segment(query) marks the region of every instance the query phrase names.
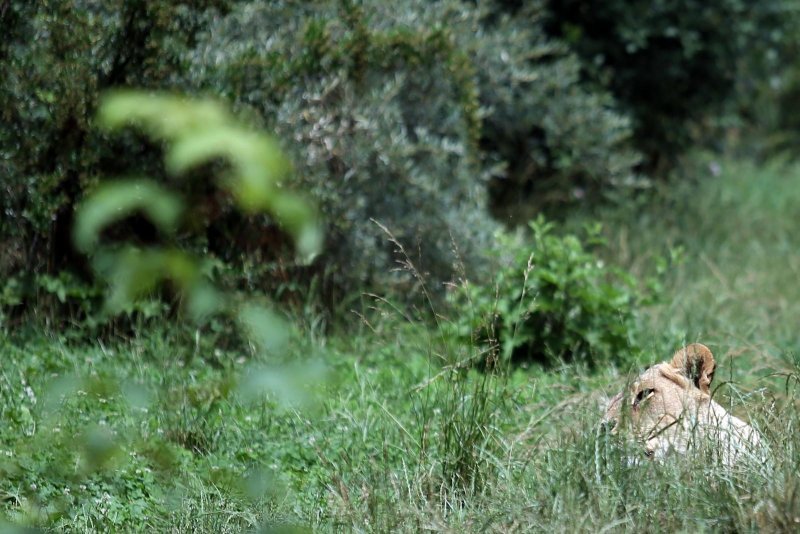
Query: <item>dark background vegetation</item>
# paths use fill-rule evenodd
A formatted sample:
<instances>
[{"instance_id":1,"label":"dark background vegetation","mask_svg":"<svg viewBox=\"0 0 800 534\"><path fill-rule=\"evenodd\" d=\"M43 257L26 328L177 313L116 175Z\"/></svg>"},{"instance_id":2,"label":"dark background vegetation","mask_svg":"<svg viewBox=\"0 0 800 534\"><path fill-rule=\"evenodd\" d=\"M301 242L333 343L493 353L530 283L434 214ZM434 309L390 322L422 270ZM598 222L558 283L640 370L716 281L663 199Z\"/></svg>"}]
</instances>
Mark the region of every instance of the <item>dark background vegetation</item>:
<instances>
[{"instance_id":1,"label":"dark background vegetation","mask_svg":"<svg viewBox=\"0 0 800 534\"><path fill-rule=\"evenodd\" d=\"M793 7L779 2L603 2L414 2L251 2L223 0L187 4L167 2L4 2L2 12L1 79L3 203L0 213L2 304L14 314L37 307L59 317L64 306L74 313L90 282L84 260L72 250L69 237L75 204L100 180L141 172L165 180L158 147L134 135L110 138L91 123L100 92L125 85L225 98L259 126L276 134L297 166L296 188L307 191L319 204L327 222L325 251L309 269L292 267L290 243L269 218L237 216L226 199L204 186L208 179L185 180L178 184L203 210L179 238L183 246L207 252L246 275L251 285L271 290L306 287L316 279L320 302L328 306L354 292L410 287L409 279L392 273L393 249L371 219L380 221L411 249L436 290L453 275L454 246L471 276L480 276L497 227L522 225L541 210L556 216L575 205L629 199L656 181L667 181L690 145L726 146L727 137L743 138L755 128L764 130L762 150L789 148L796 131L791 112L797 93ZM159 239L145 221L133 217L114 231L114 235L147 242ZM67 287L59 303L52 300L53 279ZM233 274L225 283L241 285L241 274Z\"/></svg>"},{"instance_id":2,"label":"dark background vegetation","mask_svg":"<svg viewBox=\"0 0 800 534\"><path fill-rule=\"evenodd\" d=\"M657 498L624 469L604 480L589 435L541 433L548 453L535 461L517 448L550 414L572 406L565 396L587 391L578 381L606 387L631 365L652 360L689 338L768 330L779 352L798 350L797 340L771 316L794 308L777 288L793 284L794 255L773 272L757 258L789 252L794 242L791 166L800 145L800 9L795 0L605 0L393 0L201 0L0 0L0 327L6 359L3 416L13 422L0 444L13 454L51 422L29 388L49 388L49 377L85 373L71 390L89 395L66 402L72 435L49 437L29 455L0 466L5 515L36 526L120 527L149 514L156 527L223 529L222 522L197 520L206 505L229 511L233 530L276 517L314 526L378 530L436 528L458 523L483 531L477 517L517 490L529 500L507 504L494 524L511 529L521 510L543 528L591 493L597 521L575 522L576 529L645 520L614 497L631 486L644 500ZM253 294L276 305L295 325L280 362L326 355L332 371L330 400L315 423L265 400L254 409L233 395L245 362L263 363L255 344L222 317L193 322L182 314L180 291L167 284L115 316L103 307L108 288L71 240L78 207L103 181L145 176L182 195L192 209L175 232L166 235L143 214L133 214L104 230L103 242L169 247L202 257L207 281L232 294ZM95 116L103 93L121 87L220 99L247 126L273 135L295 168L285 185L315 203L324 228L324 245L311 263L299 263L291 235L269 214L243 214L232 197L214 185L226 164L216 160L175 178L164 167L165 146L133 129L110 133L98 127ZM761 511L751 517L740 507L741 483L722 496L688 489L675 498L696 507L696 522L668 517L674 529L777 528L794 524L796 509L775 497L798 482L789 476L785 486L765 489ZM154 387L155 408L142 420L127 390L129 381ZM117 420L123 445L99 426L77 425L95 418ZM727 220L743 224L740 248L753 254L740 264ZM197 477L164 498L172 477L183 469ZM750 315L740 303L767 300L751 287L777 297ZM289 505L275 497L285 485L301 495ZM785 397L796 379L797 361L787 363ZM800 447L790 442L781 461L791 466ZM68 469L74 449L85 455L81 469ZM531 387L517 365L540 372ZM290 372L281 387L291 391L297 375ZM383 435L381 443L366 440L367 430ZM272 490L248 491L252 479ZM416 458L402 480L409 449ZM669 472L684 484L693 473ZM730 356L740 346L721 344ZM219 429L236 420L234 432Z\"/></svg>"}]
</instances>

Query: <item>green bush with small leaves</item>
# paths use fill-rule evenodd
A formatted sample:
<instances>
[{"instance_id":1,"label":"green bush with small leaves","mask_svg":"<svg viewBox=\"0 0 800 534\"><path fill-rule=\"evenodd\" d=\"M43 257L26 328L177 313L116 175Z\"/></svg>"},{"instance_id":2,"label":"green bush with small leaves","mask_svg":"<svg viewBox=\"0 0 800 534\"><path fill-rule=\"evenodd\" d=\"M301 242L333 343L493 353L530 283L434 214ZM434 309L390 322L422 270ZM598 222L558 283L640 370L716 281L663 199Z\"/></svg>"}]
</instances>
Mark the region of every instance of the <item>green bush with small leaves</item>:
<instances>
[{"instance_id":1,"label":"green bush with small leaves","mask_svg":"<svg viewBox=\"0 0 800 534\"><path fill-rule=\"evenodd\" d=\"M455 262L478 274L497 225L485 208L512 223L525 221L515 214L536 205L568 203L596 191L624 188L635 181L632 169L639 159L629 146L630 129L627 119L616 111L609 95L581 88L579 62L565 45L547 38L542 27L542 2L530 8L533 19L503 15L494 4L477 5L459 0L393 2L324 0L311 7L301 2L242 2L201 36L191 58L193 84L224 95L257 112L285 141L305 186L319 202L330 224L323 260L336 284L346 290L413 288L416 281L397 271L395 249L375 221L383 224L413 255L414 262L437 288L453 276Z\"/></svg>"},{"instance_id":2,"label":"green bush with small leaves","mask_svg":"<svg viewBox=\"0 0 800 534\"><path fill-rule=\"evenodd\" d=\"M154 89L185 89L180 84L186 50L192 47L197 31L228 9L229 0L203 0L191 3L112 0L103 3L90 0L57 0L45 2L10 0L0 4L0 126L0 249L0 294L10 295L0 301L0 307L27 308L36 305L36 312L59 324L86 313L98 301L84 257L70 245L76 203L103 178L114 177L123 171L144 173L157 180L166 178L158 147L132 135L110 138L93 124L100 93L111 88L133 86ZM115 230L130 237L146 237L152 228L131 221ZM61 280L56 287L49 279Z\"/></svg>"},{"instance_id":3,"label":"green bush with small leaves","mask_svg":"<svg viewBox=\"0 0 800 534\"><path fill-rule=\"evenodd\" d=\"M188 231L174 235L182 247L215 256L223 266L226 286L266 289L292 298L314 278L324 274L320 288L329 303L341 295L364 291L412 293L417 281L395 269L397 258L393 245L375 222L382 223L406 247L435 290L452 277L454 265L462 264L474 275L481 271L497 222L487 212L513 224L530 218L516 213L544 204L559 204L624 187L632 181L637 155L629 150L630 127L606 94L581 88L579 61L564 44L547 38L542 27L542 2L530 5L531 18L505 16L493 3L478 5L460 0L383 2L338 0L269 2L209 0L192 4L115 0L102 6L85 0L57 0L46 5L13 0L3 9L0 24L9 31L0 48L0 168L6 193L0 201L0 240L5 252L0 259L0 277L10 281L0 288L7 306L22 308L36 303L43 314L90 308L93 302L75 304L91 277L84 259L68 246L75 205L100 179L134 171L171 186L170 172L162 163L160 143L131 132L111 138L91 125L100 93L109 88L131 86L221 97L247 112L257 126L277 133L298 171L300 182L318 203L328 222L323 253L311 267L298 267L286 258L294 252L291 242L270 217L238 213L230 199L212 191L213 163L192 170L193 179L175 184L195 209ZM148 221L133 217L114 225L113 234L150 244L158 232ZM67 270L74 290L53 294L44 289L40 276L58 277ZM46 313L42 300L53 303Z\"/></svg>"},{"instance_id":4,"label":"green bush with small leaves","mask_svg":"<svg viewBox=\"0 0 800 534\"><path fill-rule=\"evenodd\" d=\"M560 236L554 233L554 225L540 218L529 224L530 234L501 237L501 247L509 251L510 256L498 270L491 285L465 284L454 291L451 298L459 317L455 322L460 337L472 337L475 342L486 345L488 361L498 358L501 362L532 362L549 365L564 361L575 361L594 366L609 362L624 363L633 361L637 353L636 336L636 306L645 299L632 277L621 270L607 266L587 248L602 245L599 226L588 227L582 239L575 235Z\"/></svg>"}]
</instances>

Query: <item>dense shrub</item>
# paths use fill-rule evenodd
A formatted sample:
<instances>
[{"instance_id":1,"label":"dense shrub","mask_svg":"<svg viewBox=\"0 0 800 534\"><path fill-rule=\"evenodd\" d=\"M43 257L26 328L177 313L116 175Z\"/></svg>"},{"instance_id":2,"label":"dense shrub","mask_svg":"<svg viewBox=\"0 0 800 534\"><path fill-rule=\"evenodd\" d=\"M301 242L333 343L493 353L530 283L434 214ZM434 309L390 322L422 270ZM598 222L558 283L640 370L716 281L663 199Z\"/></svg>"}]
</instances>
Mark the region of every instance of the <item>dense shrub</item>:
<instances>
[{"instance_id":1,"label":"dense shrub","mask_svg":"<svg viewBox=\"0 0 800 534\"><path fill-rule=\"evenodd\" d=\"M518 236L504 240L504 248L513 254L496 272L493 284L465 284L452 292L452 300L459 313L455 322L459 335L487 345L487 358L508 361L553 364L563 361L577 361L593 365L609 362L630 363L636 354L636 326L634 309L644 298L630 275L605 265L586 247L600 244L599 228L588 228L583 240L574 235L557 236L552 225L541 218L530 223L530 235L526 238Z\"/></svg>"},{"instance_id":2,"label":"dense shrub","mask_svg":"<svg viewBox=\"0 0 800 534\"><path fill-rule=\"evenodd\" d=\"M495 6L490 12L484 12L486 30L477 38L465 32L462 46L468 47L471 41L481 43L473 52L481 89L481 102L488 111L483 124L481 143L487 161L495 164L490 188L492 212L502 220L522 225L544 208L552 211L578 201L596 200L600 197L630 192L630 188L645 185L645 179L632 171L641 159L632 147L630 121L620 110L609 93L599 88L589 89L580 82L580 61L564 43L548 37L544 30L544 2L527 2L512 15Z\"/></svg>"},{"instance_id":3,"label":"dense shrub","mask_svg":"<svg viewBox=\"0 0 800 534\"><path fill-rule=\"evenodd\" d=\"M774 0L758 4L756 13L757 17L758 38L743 59L737 86L738 97L735 115L738 119L736 132L745 132L740 136L735 136L732 140L746 150L756 148L759 155L767 157L777 156L797 158L800 154L800 88L800 5L790 0Z\"/></svg>"},{"instance_id":4,"label":"dense shrub","mask_svg":"<svg viewBox=\"0 0 800 534\"><path fill-rule=\"evenodd\" d=\"M340 284L348 288L384 286L394 264L393 247L372 220L380 221L412 252L414 262L436 282L450 277L454 260L464 262L469 271L480 267L480 251L486 248L495 225L485 213L487 181L492 180L495 212L507 216L510 204L526 204L547 198L570 199L575 187L610 187L630 181L636 157L624 148L629 132L626 120L612 110L607 95L587 93L578 86L578 62L564 46L545 40L540 23L500 15L490 9L458 1L347 2L330 0L315 3L313 9L300 2L246 3L211 28L199 44L193 72L194 82L256 110L287 141L307 188L320 200L330 223L326 262L336 266ZM523 190L532 193L515 200Z\"/></svg>"},{"instance_id":5,"label":"dense shrub","mask_svg":"<svg viewBox=\"0 0 800 534\"><path fill-rule=\"evenodd\" d=\"M277 133L294 160L301 183L319 202L328 222L326 249L312 268L297 269L292 263L289 242L268 216L241 216L201 178L174 183L197 209L187 228L173 236L181 246L213 254L234 268L227 284L277 290L327 271L329 285L347 292L411 287L415 280L395 272L395 248L376 222L389 229L436 288L451 277L454 263L463 263L472 274L479 273L496 225L485 209L490 203L494 215L527 220L517 209L570 200L631 183L636 157L627 147L630 129L608 94L588 91L581 86L579 61L565 46L546 37L542 26L543 0L528 4L520 16L509 16L496 4L455 0L394 2L334 0L269 2L212 0L190 4L142 0L99 3L86 0L59 0L45 4L17 1L5 3L0 18L6 38L0 45L0 166L4 191L0 215L2 304L25 302L51 292L52 284L40 283L44 275L69 281L70 287L55 287L54 301L94 293L81 285L86 268L68 244L74 204L101 179L133 171L167 182L158 145L132 133L112 140L95 130L90 122L100 91L121 85L223 96L265 130ZM146 244L159 240L158 231L143 217L131 217L108 230L119 237ZM200 178L214 175L207 168L194 171Z\"/></svg>"},{"instance_id":6,"label":"dense shrub","mask_svg":"<svg viewBox=\"0 0 800 534\"><path fill-rule=\"evenodd\" d=\"M22 302L50 292L52 285L41 282L63 270L83 271L82 259L72 251L70 235L74 206L86 189L94 185L100 176L113 176L121 169L149 169L159 161L157 150L132 139L112 144L91 125L98 94L107 87L133 85L152 88L174 86L182 71L181 59L198 29L226 7L226 0L205 0L188 5L143 0L98 2L87 0L58 0L50 2L11 1L0 6L0 29L4 35L0 47L0 178L3 190L0 200L0 279L4 280L2 305ZM62 301L88 292L79 278L58 276L57 297Z\"/></svg>"},{"instance_id":7,"label":"dense shrub","mask_svg":"<svg viewBox=\"0 0 800 534\"><path fill-rule=\"evenodd\" d=\"M738 0L652 0L591 2L584 0L548 0L550 18L548 28L551 35L565 39L583 60L583 70L587 79L611 90L617 100L634 119L637 146L645 153L648 168L656 171L666 169L677 154L689 145L693 128L701 127L705 119L720 111L722 104L734 91L738 62L755 27L752 12L758 3Z\"/></svg>"}]
</instances>

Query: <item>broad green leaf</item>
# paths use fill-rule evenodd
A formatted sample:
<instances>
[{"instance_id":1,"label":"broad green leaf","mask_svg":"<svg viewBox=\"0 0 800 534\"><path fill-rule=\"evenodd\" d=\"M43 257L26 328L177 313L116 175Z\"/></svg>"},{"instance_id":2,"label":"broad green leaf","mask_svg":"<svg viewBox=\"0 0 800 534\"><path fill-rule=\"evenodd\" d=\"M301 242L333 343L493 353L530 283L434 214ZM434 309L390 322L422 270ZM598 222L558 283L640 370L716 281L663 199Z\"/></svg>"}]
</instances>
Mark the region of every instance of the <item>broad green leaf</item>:
<instances>
[{"instance_id":1,"label":"broad green leaf","mask_svg":"<svg viewBox=\"0 0 800 534\"><path fill-rule=\"evenodd\" d=\"M300 261L306 263L310 262L322 247L323 235L322 229L316 220L315 211L308 202L290 193L281 192L274 200L272 206L272 213L286 230L294 239L298 256Z\"/></svg>"},{"instance_id":2,"label":"broad green leaf","mask_svg":"<svg viewBox=\"0 0 800 534\"><path fill-rule=\"evenodd\" d=\"M137 299L153 290L161 281L169 279L181 290L187 292L194 288L200 279L198 263L194 258L181 251L170 249L139 249L130 247L122 251L98 257L97 270L104 274L111 285L107 302L107 306L110 312L117 313L128 308ZM102 261L105 265L99 265Z\"/></svg>"},{"instance_id":3,"label":"broad green leaf","mask_svg":"<svg viewBox=\"0 0 800 534\"><path fill-rule=\"evenodd\" d=\"M128 125L138 126L154 138L168 140L192 133L198 129L207 129L222 126L230 122L231 118L220 103L210 100L192 100L176 95L125 90L108 93L102 100L98 112L98 118L100 125L108 129L119 129Z\"/></svg>"},{"instance_id":4,"label":"broad green leaf","mask_svg":"<svg viewBox=\"0 0 800 534\"><path fill-rule=\"evenodd\" d=\"M291 166L276 143L267 137L231 125L220 125L213 127L206 127L177 138L166 156L166 164L169 171L176 174L183 172L192 167L218 157L228 158L238 175L252 174L258 182L267 182L271 187L276 180L289 172Z\"/></svg>"},{"instance_id":5,"label":"broad green leaf","mask_svg":"<svg viewBox=\"0 0 800 534\"><path fill-rule=\"evenodd\" d=\"M97 188L91 195L82 202L77 211L74 229L74 241L78 249L88 253L96 246L100 234L105 227L137 211L144 213L160 230L166 233L173 232L183 211L183 204L180 198L168 190L149 180L140 179L105 183Z\"/></svg>"}]
</instances>

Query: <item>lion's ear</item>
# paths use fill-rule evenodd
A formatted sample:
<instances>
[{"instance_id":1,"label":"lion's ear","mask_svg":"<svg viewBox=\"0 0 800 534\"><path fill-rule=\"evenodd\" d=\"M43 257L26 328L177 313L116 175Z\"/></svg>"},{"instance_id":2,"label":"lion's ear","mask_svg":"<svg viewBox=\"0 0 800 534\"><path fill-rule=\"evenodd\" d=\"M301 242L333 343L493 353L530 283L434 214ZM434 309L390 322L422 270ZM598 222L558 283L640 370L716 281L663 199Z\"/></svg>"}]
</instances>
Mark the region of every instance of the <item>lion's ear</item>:
<instances>
[{"instance_id":1,"label":"lion's ear","mask_svg":"<svg viewBox=\"0 0 800 534\"><path fill-rule=\"evenodd\" d=\"M675 353L672 359L671 365L675 368L681 370L686 377L693 381L696 386L702 391L706 393L710 392L710 386L714 373L716 365L713 355L709 349L703 344L695 343L682 348Z\"/></svg>"}]
</instances>

